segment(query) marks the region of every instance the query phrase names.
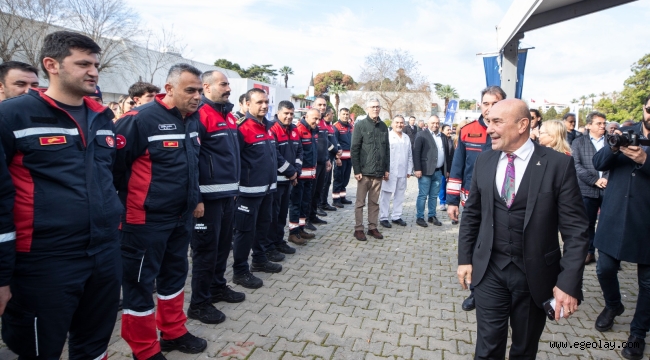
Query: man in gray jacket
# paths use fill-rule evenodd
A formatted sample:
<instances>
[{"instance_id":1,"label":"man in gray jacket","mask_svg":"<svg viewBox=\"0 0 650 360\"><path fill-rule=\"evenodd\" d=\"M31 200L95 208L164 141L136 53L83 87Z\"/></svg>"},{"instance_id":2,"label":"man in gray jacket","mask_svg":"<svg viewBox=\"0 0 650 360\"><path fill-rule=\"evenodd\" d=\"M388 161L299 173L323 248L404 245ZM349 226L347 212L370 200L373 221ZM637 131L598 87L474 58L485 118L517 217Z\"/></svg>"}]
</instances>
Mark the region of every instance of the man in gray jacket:
<instances>
[{"instance_id":1,"label":"man in gray jacket","mask_svg":"<svg viewBox=\"0 0 650 360\"><path fill-rule=\"evenodd\" d=\"M428 221L434 225L441 226L441 222L437 219L436 214L437 199L441 184L442 177L448 176L450 165L450 158L447 153L448 149L446 136L440 132L440 120L437 115L432 115L428 121L428 128L420 132L416 135L415 144L413 150L413 160L414 174L418 179L419 192L416 203L416 222L419 226L426 227L428 226L424 218L424 206L428 197Z\"/></svg>"},{"instance_id":2,"label":"man in gray jacket","mask_svg":"<svg viewBox=\"0 0 650 360\"><path fill-rule=\"evenodd\" d=\"M387 126L379 117L381 106L378 99L370 99L367 103L367 117L356 123L351 145L351 158L355 178L358 182L355 207L355 228L354 235L357 240L362 241L367 240L364 232L363 213L366 197L368 198L368 234L377 239L384 238L377 229L377 225L379 213L379 198L382 180L388 180L390 165L390 149Z\"/></svg>"}]
</instances>

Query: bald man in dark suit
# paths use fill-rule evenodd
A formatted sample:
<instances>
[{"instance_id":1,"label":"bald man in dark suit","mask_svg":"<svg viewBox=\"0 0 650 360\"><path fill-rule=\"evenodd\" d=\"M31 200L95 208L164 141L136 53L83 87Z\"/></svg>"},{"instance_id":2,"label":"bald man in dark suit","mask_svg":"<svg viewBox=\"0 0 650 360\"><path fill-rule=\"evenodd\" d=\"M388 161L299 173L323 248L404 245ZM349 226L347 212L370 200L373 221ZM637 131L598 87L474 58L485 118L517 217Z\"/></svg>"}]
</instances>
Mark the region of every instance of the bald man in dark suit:
<instances>
[{"instance_id":1,"label":"bald man in dark suit","mask_svg":"<svg viewBox=\"0 0 650 360\"><path fill-rule=\"evenodd\" d=\"M588 221L580 194L573 158L532 142L529 138L530 114L525 103L517 98L496 103L486 119L493 150L482 153L476 161L469 197L464 208L459 235L458 277L464 289L470 282L475 286L477 333L475 359L505 359L509 322L512 329L512 342L509 359L535 359L539 341L545 325L546 316L542 303L555 297L555 321L561 316L568 317L575 312L582 297L581 284L588 244ZM562 235L564 244L561 250L557 231Z\"/></svg>"}]
</instances>

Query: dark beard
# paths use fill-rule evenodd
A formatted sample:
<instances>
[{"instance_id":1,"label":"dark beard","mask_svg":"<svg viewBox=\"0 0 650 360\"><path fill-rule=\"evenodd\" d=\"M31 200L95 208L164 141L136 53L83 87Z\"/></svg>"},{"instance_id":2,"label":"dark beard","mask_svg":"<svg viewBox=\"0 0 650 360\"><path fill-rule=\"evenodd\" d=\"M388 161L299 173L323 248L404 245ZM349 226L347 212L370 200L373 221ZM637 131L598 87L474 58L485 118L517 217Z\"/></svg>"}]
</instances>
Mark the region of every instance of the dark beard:
<instances>
[{"instance_id":1,"label":"dark beard","mask_svg":"<svg viewBox=\"0 0 650 360\"><path fill-rule=\"evenodd\" d=\"M644 126L646 130L650 132L650 119L642 121L643 125Z\"/></svg>"}]
</instances>

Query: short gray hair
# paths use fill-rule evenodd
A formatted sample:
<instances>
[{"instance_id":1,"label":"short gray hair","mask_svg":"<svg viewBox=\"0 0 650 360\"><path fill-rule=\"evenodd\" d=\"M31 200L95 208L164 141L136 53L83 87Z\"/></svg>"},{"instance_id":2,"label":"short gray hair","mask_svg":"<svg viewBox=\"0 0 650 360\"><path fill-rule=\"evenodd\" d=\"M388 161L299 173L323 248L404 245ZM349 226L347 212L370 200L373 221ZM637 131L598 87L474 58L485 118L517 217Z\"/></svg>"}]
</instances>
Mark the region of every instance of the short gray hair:
<instances>
[{"instance_id":1,"label":"short gray hair","mask_svg":"<svg viewBox=\"0 0 650 360\"><path fill-rule=\"evenodd\" d=\"M396 120L401 119L404 123L405 121L405 120L403 116L399 115L395 116L391 122L392 125Z\"/></svg>"},{"instance_id":2,"label":"short gray hair","mask_svg":"<svg viewBox=\"0 0 650 360\"><path fill-rule=\"evenodd\" d=\"M179 63L172 66L171 67L168 73L166 81L169 84L173 85L177 85L180 77L183 72L188 72L200 78L202 74L200 70L193 66L189 64L185 63Z\"/></svg>"},{"instance_id":3,"label":"short gray hair","mask_svg":"<svg viewBox=\"0 0 650 360\"><path fill-rule=\"evenodd\" d=\"M370 107L370 104L375 102L379 104L381 107L381 101L380 103L379 99L375 98L370 98L372 99L367 100L366 104L366 108Z\"/></svg>"}]
</instances>

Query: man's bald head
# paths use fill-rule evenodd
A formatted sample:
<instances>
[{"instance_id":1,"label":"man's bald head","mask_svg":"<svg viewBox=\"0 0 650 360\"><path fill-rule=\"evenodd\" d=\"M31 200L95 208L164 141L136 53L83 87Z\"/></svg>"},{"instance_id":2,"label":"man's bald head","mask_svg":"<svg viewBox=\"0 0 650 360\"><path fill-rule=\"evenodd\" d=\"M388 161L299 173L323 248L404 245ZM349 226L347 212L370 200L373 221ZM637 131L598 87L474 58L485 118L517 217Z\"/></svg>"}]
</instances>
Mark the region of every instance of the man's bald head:
<instances>
[{"instance_id":1,"label":"man's bald head","mask_svg":"<svg viewBox=\"0 0 650 360\"><path fill-rule=\"evenodd\" d=\"M229 102L229 98L231 91L230 85L228 79L225 74L217 70L209 70L211 71L204 72L201 77L205 97L216 103L225 103Z\"/></svg>"},{"instance_id":2,"label":"man's bald head","mask_svg":"<svg viewBox=\"0 0 650 360\"><path fill-rule=\"evenodd\" d=\"M517 150L528 140L530 131L530 114L529 109L525 102L518 99L505 99L494 104L487 115L486 122L488 126L487 132L492 139L492 149L502 151L507 153L511 153Z\"/></svg>"},{"instance_id":3,"label":"man's bald head","mask_svg":"<svg viewBox=\"0 0 650 360\"><path fill-rule=\"evenodd\" d=\"M311 128L315 128L317 124L321 117L321 113L320 110L315 108L310 108L307 112L305 116L305 120L307 123Z\"/></svg>"}]
</instances>

